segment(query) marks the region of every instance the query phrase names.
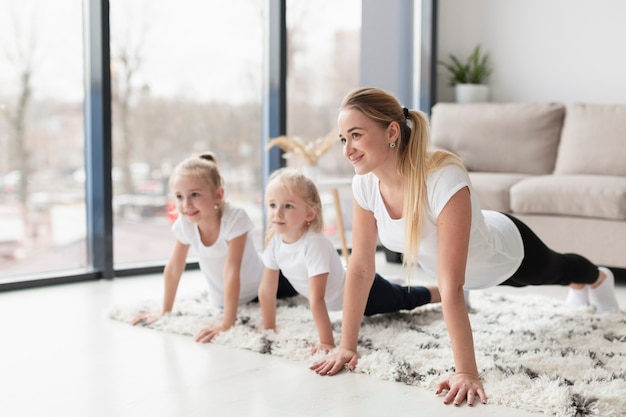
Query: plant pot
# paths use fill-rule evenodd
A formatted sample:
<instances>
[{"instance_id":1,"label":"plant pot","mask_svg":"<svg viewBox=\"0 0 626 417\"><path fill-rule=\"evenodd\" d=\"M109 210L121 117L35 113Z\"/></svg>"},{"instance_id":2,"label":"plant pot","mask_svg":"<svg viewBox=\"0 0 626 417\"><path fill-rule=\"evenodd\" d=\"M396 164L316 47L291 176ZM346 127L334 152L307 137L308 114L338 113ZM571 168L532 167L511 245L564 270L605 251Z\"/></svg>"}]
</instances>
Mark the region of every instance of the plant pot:
<instances>
[{"instance_id":1,"label":"plant pot","mask_svg":"<svg viewBox=\"0 0 626 417\"><path fill-rule=\"evenodd\" d=\"M303 174L313 181L316 184L319 179L319 166L315 165L305 165L303 168Z\"/></svg>"},{"instance_id":2,"label":"plant pot","mask_svg":"<svg viewBox=\"0 0 626 417\"><path fill-rule=\"evenodd\" d=\"M457 84L455 87L456 103L464 103L487 102L489 99L489 86L481 84Z\"/></svg>"}]
</instances>

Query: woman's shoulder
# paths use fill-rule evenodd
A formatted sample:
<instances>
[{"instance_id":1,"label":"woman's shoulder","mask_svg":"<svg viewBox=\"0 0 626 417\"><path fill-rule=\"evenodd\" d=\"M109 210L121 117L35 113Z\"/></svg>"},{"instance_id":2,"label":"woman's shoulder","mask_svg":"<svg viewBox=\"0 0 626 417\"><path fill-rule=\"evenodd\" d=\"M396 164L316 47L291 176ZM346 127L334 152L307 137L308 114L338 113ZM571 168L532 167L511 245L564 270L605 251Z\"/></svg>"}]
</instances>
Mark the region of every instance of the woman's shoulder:
<instances>
[{"instance_id":1,"label":"woman's shoulder","mask_svg":"<svg viewBox=\"0 0 626 417\"><path fill-rule=\"evenodd\" d=\"M452 163L437 168L428 174L428 179L426 180L430 183L437 182L443 180L445 181L450 180L454 181L461 180L468 180L469 176L466 170L462 167L456 164Z\"/></svg>"},{"instance_id":2,"label":"woman's shoulder","mask_svg":"<svg viewBox=\"0 0 626 417\"><path fill-rule=\"evenodd\" d=\"M372 172L360 175L358 174L354 175L352 180L352 184L355 185L370 187L376 184L377 180L376 176L372 173L370 173Z\"/></svg>"},{"instance_id":3,"label":"woman's shoulder","mask_svg":"<svg viewBox=\"0 0 626 417\"><path fill-rule=\"evenodd\" d=\"M356 175L353 177L352 184L353 195L361 205L367 204L372 202L372 198L376 196L378 188L378 178L372 173L368 173L363 175Z\"/></svg>"}]
</instances>

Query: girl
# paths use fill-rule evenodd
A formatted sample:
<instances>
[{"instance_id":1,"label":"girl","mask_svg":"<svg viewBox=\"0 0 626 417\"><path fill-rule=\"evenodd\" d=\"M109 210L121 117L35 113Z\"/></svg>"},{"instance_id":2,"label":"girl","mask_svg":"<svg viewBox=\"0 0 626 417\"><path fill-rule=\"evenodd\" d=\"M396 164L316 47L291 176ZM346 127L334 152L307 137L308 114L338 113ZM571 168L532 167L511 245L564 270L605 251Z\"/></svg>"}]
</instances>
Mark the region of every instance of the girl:
<instances>
[{"instance_id":1,"label":"girl","mask_svg":"<svg viewBox=\"0 0 626 417\"><path fill-rule=\"evenodd\" d=\"M354 209L352 257L347 271L343 315L341 345L337 353L310 367L320 375L334 375L346 364L353 370L357 363L357 338L374 268L374 255L377 239L392 250L404 253L409 267L418 262L430 274L437 277L445 322L450 336L456 374L438 384L437 394L447 391L443 402L459 405L465 401L472 406L476 395L484 404L487 399L478 373L470 324L463 296L463 289L479 289L501 284L515 286L553 284L572 285L566 304L573 306L591 303L599 313L618 311L619 307L614 292L614 277L609 269L596 266L580 255L556 253L548 248L526 225L509 215L480 209L467 172L458 157L443 151L429 152L428 120L423 113L403 108L393 96L374 88L360 88L345 97L338 118L340 138L344 146L344 155L354 167L356 175L353 180Z\"/></svg>"},{"instance_id":2,"label":"girl","mask_svg":"<svg viewBox=\"0 0 626 417\"><path fill-rule=\"evenodd\" d=\"M172 227L176 239L173 251L164 270L164 292L163 307L160 313L140 313L132 322L133 326L139 323L150 324L171 312L180 280L186 264L186 258L191 247L197 255L200 268L208 283L208 299L211 304L223 308L223 319L220 325L203 328L195 337L196 342L207 343L221 332L228 329L234 325L239 304L249 302L255 299L262 276L262 262L249 233L253 227L252 222L244 210L224 202L224 192L223 181L218 169L215 156L210 152L183 160L175 169L170 179L170 189L176 201L176 207L179 215ZM295 295L295 291L285 286L286 282L282 282L280 296Z\"/></svg>"},{"instance_id":3,"label":"girl","mask_svg":"<svg viewBox=\"0 0 626 417\"><path fill-rule=\"evenodd\" d=\"M270 178L266 191L266 199L269 230L266 237L266 248L263 254L265 270L259 290L259 296L265 329L275 329L276 291L279 277L283 276L292 284L296 291L308 298L320 341L313 349L313 353L332 350L335 345L328 311L338 311L342 309L345 271L339 255L330 240L321 233L323 226L322 208L318 191L314 183L300 172L283 168L274 172ZM373 285L364 310L365 315L412 309L423 304L440 301L437 287L404 287L391 283L372 271Z\"/></svg>"}]
</instances>

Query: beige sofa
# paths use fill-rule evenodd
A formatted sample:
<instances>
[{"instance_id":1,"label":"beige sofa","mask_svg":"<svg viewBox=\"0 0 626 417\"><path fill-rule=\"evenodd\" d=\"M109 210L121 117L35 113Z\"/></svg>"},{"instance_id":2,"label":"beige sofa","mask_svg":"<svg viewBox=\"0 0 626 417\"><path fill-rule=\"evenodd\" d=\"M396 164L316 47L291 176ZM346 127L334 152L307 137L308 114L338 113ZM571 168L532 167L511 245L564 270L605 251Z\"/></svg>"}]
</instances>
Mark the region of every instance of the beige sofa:
<instances>
[{"instance_id":1,"label":"beige sofa","mask_svg":"<svg viewBox=\"0 0 626 417\"><path fill-rule=\"evenodd\" d=\"M433 107L431 116L432 146L449 150L460 156L468 168L475 191L483 208L512 213L528 224L551 248L560 252L580 253L598 264L616 268L617 275L624 276L626 265L626 105L572 104L567 106L559 103L483 103L467 104L439 103Z\"/></svg>"}]
</instances>

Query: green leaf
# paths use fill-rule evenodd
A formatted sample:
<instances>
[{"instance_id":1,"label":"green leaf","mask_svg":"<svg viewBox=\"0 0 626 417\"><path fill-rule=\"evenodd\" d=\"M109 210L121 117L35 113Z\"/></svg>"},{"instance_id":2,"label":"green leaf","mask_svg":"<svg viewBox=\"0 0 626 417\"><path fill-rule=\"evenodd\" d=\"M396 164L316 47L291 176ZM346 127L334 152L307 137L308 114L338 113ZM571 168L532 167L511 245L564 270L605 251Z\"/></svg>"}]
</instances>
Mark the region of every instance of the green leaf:
<instances>
[{"instance_id":1,"label":"green leaf","mask_svg":"<svg viewBox=\"0 0 626 417\"><path fill-rule=\"evenodd\" d=\"M449 72L449 85L454 86L460 83L482 84L492 72L489 62L488 54L481 54L480 45L477 45L467 59L466 63L462 63L453 53L449 55L449 62L441 61L437 62Z\"/></svg>"}]
</instances>

